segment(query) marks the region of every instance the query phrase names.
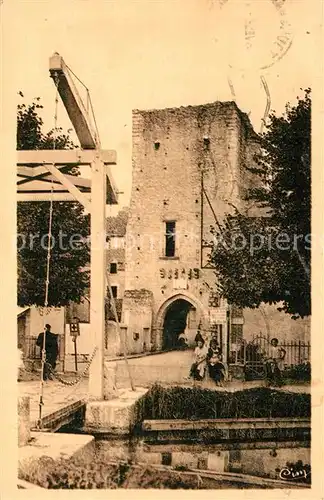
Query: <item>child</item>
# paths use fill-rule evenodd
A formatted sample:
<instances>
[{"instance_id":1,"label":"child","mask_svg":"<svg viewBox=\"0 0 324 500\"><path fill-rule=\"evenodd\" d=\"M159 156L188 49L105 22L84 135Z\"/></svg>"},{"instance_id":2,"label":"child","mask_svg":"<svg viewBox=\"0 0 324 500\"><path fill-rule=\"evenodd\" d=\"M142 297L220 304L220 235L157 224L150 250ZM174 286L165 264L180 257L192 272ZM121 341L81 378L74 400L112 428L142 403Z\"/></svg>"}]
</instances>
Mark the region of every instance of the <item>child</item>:
<instances>
[{"instance_id":1,"label":"child","mask_svg":"<svg viewBox=\"0 0 324 500\"><path fill-rule=\"evenodd\" d=\"M214 380L217 385L222 385L225 377L225 367L221 360L221 356L219 348L216 340L212 339L210 345L207 355L208 369L210 378Z\"/></svg>"}]
</instances>

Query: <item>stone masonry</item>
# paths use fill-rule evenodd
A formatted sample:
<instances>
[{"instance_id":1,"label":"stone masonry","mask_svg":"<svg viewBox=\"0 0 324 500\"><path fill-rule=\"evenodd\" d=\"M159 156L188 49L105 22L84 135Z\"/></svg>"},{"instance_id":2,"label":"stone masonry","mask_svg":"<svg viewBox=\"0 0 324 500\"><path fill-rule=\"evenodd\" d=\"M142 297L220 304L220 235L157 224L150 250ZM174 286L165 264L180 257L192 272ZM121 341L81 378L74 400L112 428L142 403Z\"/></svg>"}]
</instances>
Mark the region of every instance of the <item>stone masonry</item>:
<instances>
[{"instance_id":1,"label":"stone masonry","mask_svg":"<svg viewBox=\"0 0 324 500\"><path fill-rule=\"evenodd\" d=\"M160 110L133 111L133 181L130 210L126 238L126 291L148 289L152 292L151 344L153 349L162 349L163 319L169 305L176 299L187 300L198 313L196 328L200 322L203 331L208 332L212 322L222 325L222 339L226 349L228 323L226 302L218 300L214 290L215 278L213 269L205 269L210 249L207 245L211 238L210 227L221 221L225 212L231 212L234 206L243 209L242 196L251 179L243 164L249 160L258 146L258 139L246 115L240 111L234 102L216 103ZM175 221L175 254L170 257L165 254L165 228L168 221ZM123 308L124 320L131 321L132 312L125 302ZM137 315L137 324L141 315L140 311ZM128 337L133 334L129 330Z\"/></svg>"},{"instance_id":2,"label":"stone masonry","mask_svg":"<svg viewBox=\"0 0 324 500\"><path fill-rule=\"evenodd\" d=\"M229 332L236 337L233 342L252 331L257 334L261 331L268 332L272 325L264 324L264 309L261 315L257 310L244 313L236 308L229 308L225 301L218 298L215 288L215 272L207 265L212 235L210 229L222 221L225 213L232 213L235 206L253 216L254 208L243 201L246 190L256 183L256 178L244 167L253 165L254 155L259 149L259 137L254 131L247 115L241 111L234 102L217 102L209 104L157 110L133 110L133 144L132 189L126 236L125 271L125 289L122 318L123 330L126 335L129 353L163 349L164 329L166 315L176 300L190 305L186 333L192 342L199 326L205 337L210 337L212 331L216 331L226 360L229 349ZM274 334L278 336L278 325L285 315L277 311L275 306L271 306L268 316L276 327ZM173 252L168 253L166 233L170 227L175 236Z\"/></svg>"}]
</instances>

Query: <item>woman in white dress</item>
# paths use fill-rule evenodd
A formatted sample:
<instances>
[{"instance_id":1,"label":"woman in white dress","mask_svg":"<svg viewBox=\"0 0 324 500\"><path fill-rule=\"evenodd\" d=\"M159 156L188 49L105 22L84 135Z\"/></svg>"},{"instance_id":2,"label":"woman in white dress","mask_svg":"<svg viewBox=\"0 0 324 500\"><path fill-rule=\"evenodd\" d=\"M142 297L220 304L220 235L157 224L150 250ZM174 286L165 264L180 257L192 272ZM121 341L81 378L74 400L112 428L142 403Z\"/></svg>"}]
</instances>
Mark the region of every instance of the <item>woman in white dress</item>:
<instances>
[{"instance_id":1,"label":"woman in white dress","mask_svg":"<svg viewBox=\"0 0 324 500\"><path fill-rule=\"evenodd\" d=\"M203 339L197 340L197 345L194 351L194 361L191 367L189 376L197 380L203 380L205 373L206 367L206 363L208 350Z\"/></svg>"}]
</instances>

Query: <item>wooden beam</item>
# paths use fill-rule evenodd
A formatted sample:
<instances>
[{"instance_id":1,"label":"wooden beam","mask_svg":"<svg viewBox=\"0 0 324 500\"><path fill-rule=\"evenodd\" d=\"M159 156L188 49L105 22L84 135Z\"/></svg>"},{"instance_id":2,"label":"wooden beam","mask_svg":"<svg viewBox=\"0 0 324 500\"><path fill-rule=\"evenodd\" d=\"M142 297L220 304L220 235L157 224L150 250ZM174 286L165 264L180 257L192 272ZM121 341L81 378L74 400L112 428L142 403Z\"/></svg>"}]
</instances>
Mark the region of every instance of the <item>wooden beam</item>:
<instances>
[{"instance_id":1,"label":"wooden beam","mask_svg":"<svg viewBox=\"0 0 324 500\"><path fill-rule=\"evenodd\" d=\"M91 165L96 160L98 152L94 151L77 149L69 150L54 150L23 150L17 151L17 166L40 166L40 168L36 169L34 174L35 176L46 172L46 168L42 165L53 164L57 166L72 166ZM101 161L106 165L115 165L117 160L116 150L101 150L100 155Z\"/></svg>"},{"instance_id":2,"label":"wooden beam","mask_svg":"<svg viewBox=\"0 0 324 500\"><path fill-rule=\"evenodd\" d=\"M61 173L59 169L52 165L47 165L47 168L52 175L59 181L60 181L63 186L65 186L72 195L78 201L89 211L91 211L91 204L86 197L67 176ZM74 177L73 175L68 177Z\"/></svg>"},{"instance_id":3,"label":"wooden beam","mask_svg":"<svg viewBox=\"0 0 324 500\"><path fill-rule=\"evenodd\" d=\"M48 175L43 177L25 177L21 180L17 181L17 186L23 186L27 184L38 182L44 183L44 186L48 186L48 184L52 182L61 184L55 177L48 172ZM87 178L80 177L61 173L77 187L81 187L91 189L91 180ZM22 188L17 188L23 190L26 188L24 187ZM25 168L23 167L17 167L20 168ZM18 177L20 176L18 173ZM28 191L28 186L27 189Z\"/></svg>"},{"instance_id":4,"label":"wooden beam","mask_svg":"<svg viewBox=\"0 0 324 500\"><path fill-rule=\"evenodd\" d=\"M56 183L54 185L54 190L52 196L49 183L42 182L45 186L38 186L42 183L38 181L38 185L34 186L32 182L26 186L22 187L20 186L17 191L17 202L47 201L53 200L54 201L62 201L71 202L75 201L75 197L65 188L61 185ZM116 195L110 188L107 181L106 205L112 205L117 204L118 200ZM91 200L91 192L86 188L79 186L79 189L88 202L89 204Z\"/></svg>"},{"instance_id":5,"label":"wooden beam","mask_svg":"<svg viewBox=\"0 0 324 500\"><path fill-rule=\"evenodd\" d=\"M45 174L48 176L50 175L46 168L44 167L35 167L21 166L17 166L17 176L22 178L23 180L18 183L22 183L25 181L29 182L32 178L36 178L40 177ZM62 169L66 166L64 165L57 167L60 169Z\"/></svg>"},{"instance_id":6,"label":"wooden beam","mask_svg":"<svg viewBox=\"0 0 324 500\"><path fill-rule=\"evenodd\" d=\"M18 193L16 198L17 202L35 202L50 201L52 198L54 202L76 202L75 197L68 192L53 193L53 195L49 192L44 192L40 193L34 192L27 193L26 191L22 193ZM91 197L85 195L89 204L91 201Z\"/></svg>"},{"instance_id":7,"label":"wooden beam","mask_svg":"<svg viewBox=\"0 0 324 500\"><path fill-rule=\"evenodd\" d=\"M119 192L117 186L111 173L111 169L109 165L105 165L105 170L107 181L107 199L111 200L110 204L118 204L118 196Z\"/></svg>"},{"instance_id":8,"label":"wooden beam","mask_svg":"<svg viewBox=\"0 0 324 500\"><path fill-rule=\"evenodd\" d=\"M85 149L96 149L99 145L99 139L94 127L92 126L89 114L84 105L82 100L72 79L71 74L62 57L57 52L50 58L49 67L50 75L56 83L59 93L80 142L81 147Z\"/></svg>"},{"instance_id":9,"label":"wooden beam","mask_svg":"<svg viewBox=\"0 0 324 500\"><path fill-rule=\"evenodd\" d=\"M105 283L106 255L105 244L106 246L106 222L105 203L107 190L106 185L107 176L106 175L104 164L98 159L92 166L92 192L91 215L91 270L90 299L91 303L90 314L91 333L93 345L97 347L97 350L89 371L89 394L91 399L104 399L104 364L105 342L105 301L106 287Z\"/></svg>"},{"instance_id":10,"label":"wooden beam","mask_svg":"<svg viewBox=\"0 0 324 500\"><path fill-rule=\"evenodd\" d=\"M52 198L51 191L51 183L53 179L53 201L74 201L75 199L61 183L49 173L49 177L40 179L29 179L22 185L19 181L17 184L17 201L21 202L36 201L48 201ZM66 178L72 182L87 199L90 203L91 184L91 180L73 176L65 175ZM108 178L107 181L106 205L118 204L118 192L110 185L110 181Z\"/></svg>"}]
</instances>

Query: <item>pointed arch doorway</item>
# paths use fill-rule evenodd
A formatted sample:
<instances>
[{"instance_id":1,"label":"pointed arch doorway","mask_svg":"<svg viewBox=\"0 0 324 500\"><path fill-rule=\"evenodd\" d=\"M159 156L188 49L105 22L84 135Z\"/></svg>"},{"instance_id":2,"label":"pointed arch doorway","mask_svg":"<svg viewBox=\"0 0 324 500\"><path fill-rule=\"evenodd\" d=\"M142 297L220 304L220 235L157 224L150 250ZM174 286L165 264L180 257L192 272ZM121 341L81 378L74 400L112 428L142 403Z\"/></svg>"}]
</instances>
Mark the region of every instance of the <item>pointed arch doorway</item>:
<instances>
[{"instance_id":1,"label":"pointed arch doorway","mask_svg":"<svg viewBox=\"0 0 324 500\"><path fill-rule=\"evenodd\" d=\"M188 339L190 346L194 345L194 340L198 327L199 323L204 322L205 312L202 304L194 298L182 294L178 294L171 297L164 302L160 308L157 317L157 327L160 332L160 349L167 350L178 349L181 345L179 338L180 333L184 333Z\"/></svg>"}]
</instances>

